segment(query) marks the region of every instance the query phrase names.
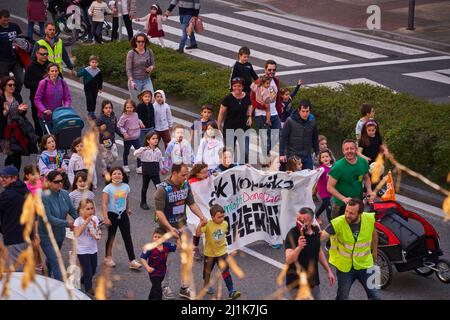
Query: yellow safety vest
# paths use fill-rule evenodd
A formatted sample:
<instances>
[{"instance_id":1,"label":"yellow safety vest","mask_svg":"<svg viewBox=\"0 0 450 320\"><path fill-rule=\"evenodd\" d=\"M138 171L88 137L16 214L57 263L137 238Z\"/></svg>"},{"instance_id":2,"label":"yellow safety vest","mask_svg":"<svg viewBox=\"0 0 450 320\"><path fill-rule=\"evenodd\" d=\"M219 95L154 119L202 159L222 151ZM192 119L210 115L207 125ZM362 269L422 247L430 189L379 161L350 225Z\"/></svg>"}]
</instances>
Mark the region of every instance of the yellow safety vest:
<instances>
[{"instance_id":1,"label":"yellow safety vest","mask_svg":"<svg viewBox=\"0 0 450 320\"><path fill-rule=\"evenodd\" d=\"M345 215L339 216L331 221L335 234L330 237L331 245L329 252L329 262L342 272L349 272L352 267L356 270L368 269L372 267L374 263L371 251L372 238L375 225L375 213L369 213L363 212L361 216L361 222L360 229L356 242L349 224L345 221Z\"/></svg>"},{"instance_id":2,"label":"yellow safety vest","mask_svg":"<svg viewBox=\"0 0 450 320\"><path fill-rule=\"evenodd\" d=\"M62 75L63 71L62 63L63 61L62 57L63 53L63 44L61 39L58 39L53 48L45 39L40 39L40 40L36 42L41 46L43 46L47 48L48 52L48 61L57 64L59 68L59 71Z\"/></svg>"}]
</instances>

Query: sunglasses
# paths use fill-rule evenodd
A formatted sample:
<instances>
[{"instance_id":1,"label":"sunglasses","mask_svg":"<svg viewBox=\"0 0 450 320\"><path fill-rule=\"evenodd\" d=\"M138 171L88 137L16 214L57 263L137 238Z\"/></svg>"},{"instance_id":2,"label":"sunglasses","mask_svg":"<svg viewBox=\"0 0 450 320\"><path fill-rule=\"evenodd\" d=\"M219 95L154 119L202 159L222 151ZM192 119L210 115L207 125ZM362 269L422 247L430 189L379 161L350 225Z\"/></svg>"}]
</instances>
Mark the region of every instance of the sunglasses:
<instances>
[{"instance_id":1,"label":"sunglasses","mask_svg":"<svg viewBox=\"0 0 450 320\"><path fill-rule=\"evenodd\" d=\"M52 181L52 183L57 184L59 184L63 182L62 178L61 180L56 180Z\"/></svg>"},{"instance_id":2,"label":"sunglasses","mask_svg":"<svg viewBox=\"0 0 450 320\"><path fill-rule=\"evenodd\" d=\"M10 87L16 87L16 84L14 83L8 83L7 86Z\"/></svg>"},{"instance_id":3,"label":"sunglasses","mask_svg":"<svg viewBox=\"0 0 450 320\"><path fill-rule=\"evenodd\" d=\"M274 72L278 69L274 68L276 69L267 69L268 72Z\"/></svg>"},{"instance_id":4,"label":"sunglasses","mask_svg":"<svg viewBox=\"0 0 450 320\"><path fill-rule=\"evenodd\" d=\"M43 56L47 56L50 54L46 53L42 53L38 52L39 55Z\"/></svg>"},{"instance_id":5,"label":"sunglasses","mask_svg":"<svg viewBox=\"0 0 450 320\"><path fill-rule=\"evenodd\" d=\"M136 41L136 43L145 43L145 41Z\"/></svg>"}]
</instances>

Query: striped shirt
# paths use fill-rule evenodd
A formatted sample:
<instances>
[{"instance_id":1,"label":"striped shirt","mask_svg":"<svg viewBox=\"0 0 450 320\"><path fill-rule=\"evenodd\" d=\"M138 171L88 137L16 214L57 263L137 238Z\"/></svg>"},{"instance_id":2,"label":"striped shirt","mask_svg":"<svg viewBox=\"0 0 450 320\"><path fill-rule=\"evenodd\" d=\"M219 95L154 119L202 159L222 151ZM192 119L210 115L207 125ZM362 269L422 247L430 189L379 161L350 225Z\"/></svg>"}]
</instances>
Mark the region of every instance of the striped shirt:
<instances>
[{"instance_id":1,"label":"striped shirt","mask_svg":"<svg viewBox=\"0 0 450 320\"><path fill-rule=\"evenodd\" d=\"M78 190L78 189L73 191L69 194L69 196L71 201L75 209L78 210L79 205L82 199L89 199L93 201L94 201L95 195L92 191L88 190L87 190L85 195L83 194L84 192Z\"/></svg>"},{"instance_id":2,"label":"striped shirt","mask_svg":"<svg viewBox=\"0 0 450 320\"><path fill-rule=\"evenodd\" d=\"M89 15L92 15L92 21L97 22L103 22L105 19L105 12L109 14L113 14L111 10L105 2L101 1L102 2L94 1L91 5L88 10Z\"/></svg>"}]
</instances>

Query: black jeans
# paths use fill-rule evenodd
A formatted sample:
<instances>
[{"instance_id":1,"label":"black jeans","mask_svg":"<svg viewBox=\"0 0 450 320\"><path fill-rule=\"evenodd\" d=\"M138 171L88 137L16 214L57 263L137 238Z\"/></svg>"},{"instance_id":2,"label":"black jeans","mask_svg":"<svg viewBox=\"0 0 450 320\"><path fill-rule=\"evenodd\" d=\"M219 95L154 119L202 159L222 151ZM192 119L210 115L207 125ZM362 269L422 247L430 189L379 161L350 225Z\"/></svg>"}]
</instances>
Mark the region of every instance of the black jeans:
<instances>
[{"instance_id":1,"label":"black jeans","mask_svg":"<svg viewBox=\"0 0 450 320\"><path fill-rule=\"evenodd\" d=\"M95 113L96 103L98 94L98 90L89 88L84 90L85 93L87 110L90 113Z\"/></svg>"},{"instance_id":2,"label":"black jeans","mask_svg":"<svg viewBox=\"0 0 450 320\"><path fill-rule=\"evenodd\" d=\"M93 39L92 26L92 22L91 18L88 13L89 6L87 7L80 7L82 16L84 19L86 23L87 27L87 32L88 40L92 40Z\"/></svg>"},{"instance_id":3,"label":"black jeans","mask_svg":"<svg viewBox=\"0 0 450 320\"><path fill-rule=\"evenodd\" d=\"M152 287L148 297L148 300L162 300L162 282L164 278L165 277L152 277L149 273L151 284L152 282Z\"/></svg>"},{"instance_id":4,"label":"black jeans","mask_svg":"<svg viewBox=\"0 0 450 320\"><path fill-rule=\"evenodd\" d=\"M40 141L43 135L43 131L39 121L38 112L37 106L35 105L34 100L34 95L31 97L30 95L31 105L32 119L33 119L35 131L36 135L39 137L39 141Z\"/></svg>"},{"instance_id":5,"label":"black jeans","mask_svg":"<svg viewBox=\"0 0 450 320\"><path fill-rule=\"evenodd\" d=\"M325 209L326 210L327 218L328 218L328 222L330 222L332 218L331 215L331 197L324 197L326 198L322 198L322 202L320 207L317 210L315 215L317 219Z\"/></svg>"},{"instance_id":6,"label":"black jeans","mask_svg":"<svg viewBox=\"0 0 450 320\"><path fill-rule=\"evenodd\" d=\"M131 261L135 259L133 244L131 236L129 215L125 212L121 214L119 220L119 215L112 212L108 212L108 217L112 224L108 228L108 236L106 244L106 256L112 255L112 247L115 237L118 228L119 228L123 239L129 260Z\"/></svg>"},{"instance_id":7,"label":"black jeans","mask_svg":"<svg viewBox=\"0 0 450 320\"><path fill-rule=\"evenodd\" d=\"M92 289L92 281L94 274L95 276L97 265L97 253L93 253L95 254L79 254L77 255L80 263L83 274L81 280L83 284L84 282L85 291Z\"/></svg>"},{"instance_id":8,"label":"black jeans","mask_svg":"<svg viewBox=\"0 0 450 320\"><path fill-rule=\"evenodd\" d=\"M102 32L103 22L97 22L93 21L92 24L92 32L94 36L96 42L98 43L102 43Z\"/></svg>"},{"instance_id":9,"label":"black jeans","mask_svg":"<svg viewBox=\"0 0 450 320\"><path fill-rule=\"evenodd\" d=\"M12 165L20 171L22 159L21 161L22 154L20 153L13 152L15 153L8 154L7 158L5 160L5 166Z\"/></svg>"},{"instance_id":10,"label":"black jeans","mask_svg":"<svg viewBox=\"0 0 450 320\"><path fill-rule=\"evenodd\" d=\"M133 38L133 33L132 22L129 16L130 15L122 15L123 19L127 32L129 41L130 40ZM113 17L113 22L112 29L111 40L117 40L118 38L119 18L120 17ZM122 32L121 29L120 32Z\"/></svg>"},{"instance_id":11,"label":"black jeans","mask_svg":"<svg viewBox=\"0 0 450 320\"><path fill-rule=\"evenodd\" d=\"M150 181L152 181L155 187L155 189L157 185L161 183L159 175L156 176L146 175L144 173L143 177L143 181L141 193L141 203L146 203L146 196L148 188Z\"/></svg>"}]
</instances>

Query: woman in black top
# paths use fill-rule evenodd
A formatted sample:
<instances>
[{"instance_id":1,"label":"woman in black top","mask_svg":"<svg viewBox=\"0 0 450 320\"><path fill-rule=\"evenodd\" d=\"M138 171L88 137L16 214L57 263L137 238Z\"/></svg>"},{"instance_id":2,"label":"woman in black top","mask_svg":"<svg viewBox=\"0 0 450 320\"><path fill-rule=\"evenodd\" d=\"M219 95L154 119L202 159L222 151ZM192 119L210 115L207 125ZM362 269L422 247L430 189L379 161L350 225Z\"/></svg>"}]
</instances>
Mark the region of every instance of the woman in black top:
<instances>
[{"instance_id":1,"label":"woman in black top","mask_svg":"<svg viewBox=\"0 0 450 320\"><path fill-rule=\"evenodd\" d=\"M245 137L234 131L240 129L246 132L252 124L252 116L250 113L250 98L248 94L243 91L243 80L240 78L234 78L232 81L232 92L224 98L221 104L218 117L218 127L223 133L225 147L230 149L235 150L235 145L238 138L240 146L244 143L245 163L248 163L249 149L249 136L245 133ZM227 142L227 129L229 129L230 138L234 136L233 142ZM239 163L244 163L242 156L242 152Z\"/></svg>"}]
</instances>

